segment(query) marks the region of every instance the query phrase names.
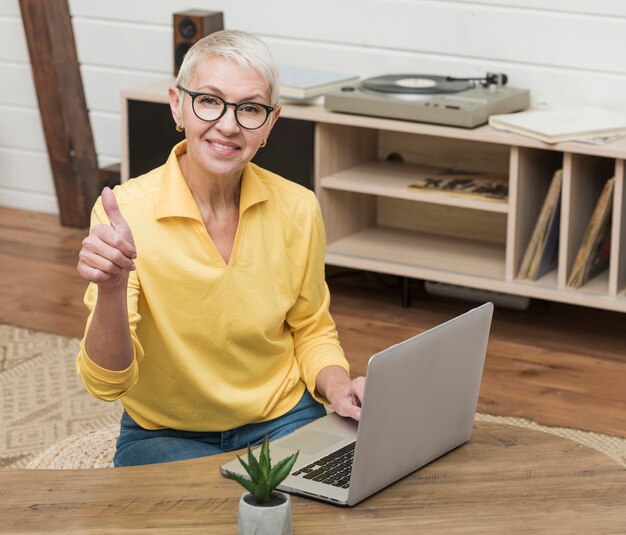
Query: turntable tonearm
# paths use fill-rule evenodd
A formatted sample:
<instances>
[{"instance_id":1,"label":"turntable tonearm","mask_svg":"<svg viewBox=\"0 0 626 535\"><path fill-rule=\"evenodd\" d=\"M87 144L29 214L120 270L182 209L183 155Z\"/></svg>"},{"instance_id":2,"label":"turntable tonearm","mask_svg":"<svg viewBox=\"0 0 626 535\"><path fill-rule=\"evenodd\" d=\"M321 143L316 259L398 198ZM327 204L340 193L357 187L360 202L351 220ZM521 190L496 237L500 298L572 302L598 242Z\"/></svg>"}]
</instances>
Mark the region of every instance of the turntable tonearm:
<instances>
[{"instance_id":1,"label":"turntable tonearm","mask_svg":"<svg viewBox=\"0 0 626 535\"><path fill-rule=\"evenodd\" d=\"M332 111L372 116L471 128L487 123L490 115L509 113L526 109L530 103L529 90L506 87L507 75L499 73L488 73L484 78L456 78L448 76L406 74L380 76L363 80L358 86L349 86L327 93L324 98L324 107Z\"/></svg>"}]
</instances>

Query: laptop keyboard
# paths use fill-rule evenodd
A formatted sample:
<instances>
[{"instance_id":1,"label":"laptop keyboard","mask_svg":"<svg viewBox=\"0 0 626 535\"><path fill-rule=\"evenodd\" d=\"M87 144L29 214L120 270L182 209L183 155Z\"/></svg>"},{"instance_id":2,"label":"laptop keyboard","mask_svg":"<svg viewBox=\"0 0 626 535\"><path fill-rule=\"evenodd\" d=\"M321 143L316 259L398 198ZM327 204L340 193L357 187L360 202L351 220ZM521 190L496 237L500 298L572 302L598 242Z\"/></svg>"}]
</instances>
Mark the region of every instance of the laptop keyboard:
<instances>
[{"instance_id":1,"label":"laptop keyboard","mask_svg":"<svg viewBox=\"0 0 626 535\"><path fill-rule=\"evenodd\" d=\"M293 476L298 476L315 481L346 489L349 485L356 441L352 443L292 473Z\"/></svg>"}]
</instances>

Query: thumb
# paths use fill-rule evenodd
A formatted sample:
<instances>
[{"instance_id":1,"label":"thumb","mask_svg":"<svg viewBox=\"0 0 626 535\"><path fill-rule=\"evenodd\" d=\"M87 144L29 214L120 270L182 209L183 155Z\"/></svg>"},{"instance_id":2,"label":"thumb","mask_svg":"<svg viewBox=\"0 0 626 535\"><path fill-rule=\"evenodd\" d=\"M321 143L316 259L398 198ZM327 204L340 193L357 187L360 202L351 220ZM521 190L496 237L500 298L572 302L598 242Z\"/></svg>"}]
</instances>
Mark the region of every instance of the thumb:
<instances>
[{"instance_id":1,"label":"thumb","mask_svg":"<svg viewBox=\"0 0 626 535\"><path fill-rule=\"evenodd\" d=\"M121 234L124 239L134 246L134 242L132 233L120 210L114 193L108 186L102 190L102 201L103 207L112 227Z\"/></svg>"}]
</instances>

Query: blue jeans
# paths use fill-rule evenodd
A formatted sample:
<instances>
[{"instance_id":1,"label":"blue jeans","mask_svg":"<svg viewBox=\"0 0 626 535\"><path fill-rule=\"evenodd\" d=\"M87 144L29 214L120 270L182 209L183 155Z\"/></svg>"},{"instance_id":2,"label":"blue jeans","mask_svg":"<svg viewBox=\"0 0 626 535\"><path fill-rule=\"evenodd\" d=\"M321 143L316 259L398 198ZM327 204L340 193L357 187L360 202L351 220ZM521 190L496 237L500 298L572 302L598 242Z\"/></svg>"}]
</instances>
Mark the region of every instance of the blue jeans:
<instances>
[{"instance_id":1,"label":"blue jeans","mask_svg":"<svg viewBox=\"0 0 626 535\"><path fill-rule=\"evenodd\" d=\"M283 416L266 422L245 425L234 429L222 432L194 432L169 429L147 430L138 425L125 411L122 416L120 435L118 439L114 461L115 466L129 466L167 462L203 457L240 449L248 446L261 444L266 434L273 440L286 435L326 414L325 408L312 397L306 390L303 396L296 406Z\"/></svg>"}]
</instances>

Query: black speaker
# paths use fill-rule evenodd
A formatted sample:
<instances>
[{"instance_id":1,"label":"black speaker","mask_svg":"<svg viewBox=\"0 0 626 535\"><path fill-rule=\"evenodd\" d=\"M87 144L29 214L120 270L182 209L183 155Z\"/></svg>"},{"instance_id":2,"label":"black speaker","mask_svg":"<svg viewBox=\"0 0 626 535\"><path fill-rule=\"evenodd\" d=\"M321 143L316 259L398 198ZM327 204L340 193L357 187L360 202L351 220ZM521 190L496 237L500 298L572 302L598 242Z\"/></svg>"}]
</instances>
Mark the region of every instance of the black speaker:
<instances>
[{"instance_id":1,"label":"black speaker","mask_svg":"<svg viewBox=\"0 0 626 535\"><path fill-rule=\"evenodd\" d=\"M220 30L224 29L223 17L223 13L219 12L196 10L191 10L183 12L174 13L173 17L174 41L174 75L177 75L182 64L184 57L187 52L197 41L210 34Z\"/></svg>"}]
</instances>

